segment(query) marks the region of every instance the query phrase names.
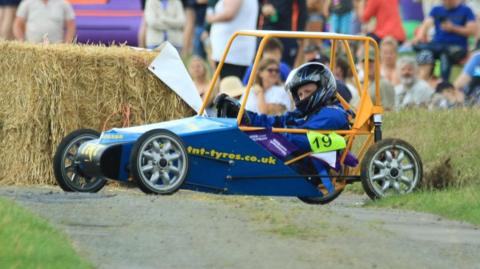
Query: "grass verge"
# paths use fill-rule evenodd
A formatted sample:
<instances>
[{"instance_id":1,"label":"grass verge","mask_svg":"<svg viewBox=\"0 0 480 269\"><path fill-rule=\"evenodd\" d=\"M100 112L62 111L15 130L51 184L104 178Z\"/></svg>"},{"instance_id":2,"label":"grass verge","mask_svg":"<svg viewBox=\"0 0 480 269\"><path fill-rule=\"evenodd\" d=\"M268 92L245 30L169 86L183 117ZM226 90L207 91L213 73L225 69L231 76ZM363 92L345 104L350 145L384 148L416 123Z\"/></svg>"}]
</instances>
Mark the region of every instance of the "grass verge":
<instances>
[{"instance_id":1,"label":"grass verge","mask_svg":"<svg viewBox=\"0 0 480 269\"><path fill-rule=\"evenodd\" d=\"M0 268L92 268L92 266L76 254L66 237L54 229L45 221L33 215L29 212L10 201L0 198Z\"/></svg>"},{"instance_id":2,"label":"grass verge","mask_svg":"<svg viewBox=\"0 0 480 269\"><path fill-rule=\"evenodd\" d=\"M368 203L367 206L378 207L386 207L406 209L431 213L450 219L470 222L476 225L480 226L480 186L471 186L455 189L451 189L436 191L421 191L404 196L391 197Z\"/></svg>"},{"instance_id":3,"label":"grass verge","mask_svg":"<svg viewBox=\"0 0 480 269\"><path fill-rule=\"evenodd\" d=\"M480 129L477 124L480 120L480 109L467 109L463 109L429 111L424 109L411 109L398 112L386 113L383 128L385 137L395 137L405 140L413 145L422 158L424 169L424 176L422 190L407 196L393 197L370 203L374 206L399 208L432 213L451 219L467 221L480 226L480 168L477 164L480 164ZM348 189L354 192L362 192L361 185L357 183ZM442 190L436 190L440 185Z\"/></svg>"}]
</instances>

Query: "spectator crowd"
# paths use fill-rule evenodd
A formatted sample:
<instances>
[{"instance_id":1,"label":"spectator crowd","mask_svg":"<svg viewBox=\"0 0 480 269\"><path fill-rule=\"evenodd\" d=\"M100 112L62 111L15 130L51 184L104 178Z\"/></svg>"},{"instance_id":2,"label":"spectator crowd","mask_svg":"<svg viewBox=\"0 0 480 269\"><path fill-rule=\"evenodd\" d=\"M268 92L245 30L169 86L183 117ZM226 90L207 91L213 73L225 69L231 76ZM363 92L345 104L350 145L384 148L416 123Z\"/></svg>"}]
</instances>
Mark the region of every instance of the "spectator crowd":
<instances>
[{"instance_id":1,"label":"spectator crowd","mask_svg":"<svg viewBox=\"0 0 480 269\"><path fill-rule=\"evenodd\" d=\"M189 70L202 98L207 89L213 68L218 64L231 34L239 30L273 30L327 32L370 36L380 44L380 88L383 106L389 110L397 110L409 107L424 106L432 109L480 105L480 0L416 0L419 8L423 8L423 21L416 29L412 38L408 38L402 21L400 0L144 0L142 4L144 14L138 36L138 46L154 49L166 40L172 43L185 59L189 59ZM257 74L251 74L253 61L258 44L256 38L240 37L233 43L220 75L221 81L216 88L239 99L251 75L255 78L247 104L249 110L267 114L281 114L294 108L293 102L283 86L291 70L308 61L329 62L331 43L319 40L270 39L265 46ZM0 0L0 39L24 41L38 43L70 43L75 41L75 14L71 4L65 0ZM342 49L338 48L334 72L339 93L355 107L359 101L359 94L347 60ZM370 65L368 73L363 72L363 64L358 64L356 71L361 81L367 77L372 81L375 77L373 65L374 56L373 51L369 53ZM365 49L359 44L354 49L357 62L363 63ZM374 83L370 83L369 91L374 99ZM462 72L451 72L461 68Z\"/></svg>"}]
</instances>

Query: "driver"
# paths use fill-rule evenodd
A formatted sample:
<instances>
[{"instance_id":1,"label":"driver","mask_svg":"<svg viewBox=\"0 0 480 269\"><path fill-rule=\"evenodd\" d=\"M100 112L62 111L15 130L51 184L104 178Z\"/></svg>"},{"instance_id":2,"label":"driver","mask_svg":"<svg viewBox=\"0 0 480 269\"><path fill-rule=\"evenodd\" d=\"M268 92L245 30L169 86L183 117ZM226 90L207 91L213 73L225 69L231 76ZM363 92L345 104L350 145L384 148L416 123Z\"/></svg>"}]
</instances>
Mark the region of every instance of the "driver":
<instances>
[{"instance_id":1,"label":"driver","mask_svg":"<svg viewBox=\"0 0 480 269\"><path fill-rule=\"evenodd\" d=\"M315 62L310 62L302 65L291 72L286 81L286 90L290 92L295 102L296 110L287 113L281 116L268 116L246 111L252 126L259 126L269 128L273 127L318 130L342 130L350 128L347 111L341 105L335 96L337 92L335 79L331 71L323 64ZM308 158L307 161L313 164L317 173L321 176L321 180L330 192L332 188L330 181L328 179L328 165L316 158ZM286 139L294 144L303 152L308 152L312 151L309 141L306 134L301 134L285 133Z\"/></svg>"},{"instance_id":2,"label":"driver","mask_svg":"<svg viewBox=\"0 0 480 269\"><path fill-rule=\"evenodd\" d=\"M342 130L350 128L348 118L348 114L341 105L335 96L337 92L335 79L331 71L323 64L315 62L309 62L293 70L288 77L286 83L286 90L290 92L295 102L296 110L287 113L281 116L268 116L246 111L250 119L252 126L288 128L319 130ZM298 134L286 133L286 138L305 152L311 151L309 142L305 134Z\"/></svg>"},{"instance_id":3,"label":"driver","mask_svg":"<svg viewBox=\"0 0 480 269\"><path fill-rule=\"evenodd\" d=\"M280 116L271 116L245 111L243 121L249 125L263 127L268 129L273 127L282 128L298 129L321 130L344 130L350 128L347 111L341 105L336 97L336 81L331 71L324 64L316 62L308 62L291 71L286 81L286 90L290 92L295 103L296 108L293 112L288 112ZM329 193L333 193L334 188L329 178L329 166L324 162L314 157L304 159L299 162L293 163L293 168L304 174L319 174L321 181L327 189ZM286 139L298 147L300 152L313 152L306 134L302 134L284 133ZM238 101L236 104L226 102L228 105L223 112L228 116L233 116L237 115L239 107ZM221 113L222 104L227 98L225 95L218 95L215 102ZM320 183L317 178L313 178L312 183L316 185Z\"/></svg>"}]
</instances>

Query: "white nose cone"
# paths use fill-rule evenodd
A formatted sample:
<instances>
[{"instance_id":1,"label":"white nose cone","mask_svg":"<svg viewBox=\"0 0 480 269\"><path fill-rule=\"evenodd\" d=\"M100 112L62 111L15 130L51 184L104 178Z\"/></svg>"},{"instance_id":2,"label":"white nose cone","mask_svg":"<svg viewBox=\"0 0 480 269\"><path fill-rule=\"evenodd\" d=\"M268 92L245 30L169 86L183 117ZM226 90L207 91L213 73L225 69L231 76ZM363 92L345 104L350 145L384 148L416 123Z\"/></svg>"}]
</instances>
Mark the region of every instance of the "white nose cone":
<instances>
[{"instance_id":1,"label":"white nose cone","mask_svg":"<svg viewBox=\"0 0 480 269\"><path fill-rule=\"evenodd\" d=\"M193 81L190 76L176 49L168 41L163 43L159 54L150 65L148 69L187 103L191 107L198 113L202 105L202 101Z\"/></svg>"}]
</instances>

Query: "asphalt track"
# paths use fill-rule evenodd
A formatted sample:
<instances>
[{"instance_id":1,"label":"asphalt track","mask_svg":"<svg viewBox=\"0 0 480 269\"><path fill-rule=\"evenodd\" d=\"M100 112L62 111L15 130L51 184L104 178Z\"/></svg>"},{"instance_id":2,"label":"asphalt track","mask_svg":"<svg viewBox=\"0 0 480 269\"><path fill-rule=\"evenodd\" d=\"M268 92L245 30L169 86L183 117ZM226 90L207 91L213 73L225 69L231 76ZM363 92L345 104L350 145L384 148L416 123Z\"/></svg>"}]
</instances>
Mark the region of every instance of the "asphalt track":
<instances>
[{"instance_id":1,"label":"asphalt track","mask_svg":"<svg viewBox=\"0 0 480 269\"><path fill-rule=\"evenodd\" d=\"M99 268L308 268L480 268L480 228L468 224L446 220L434 215L395 210L367 208L363 206L367 196L344 194L328 206L310 206L291 198L221 196L182 191L170 196L158 196L146 195L136 189L129 189L108 186L96 194L64 193L56 187L0 187L0 195L17 202L47 220L70 237L76 250Z\"/></svg>"}]
</instances>

